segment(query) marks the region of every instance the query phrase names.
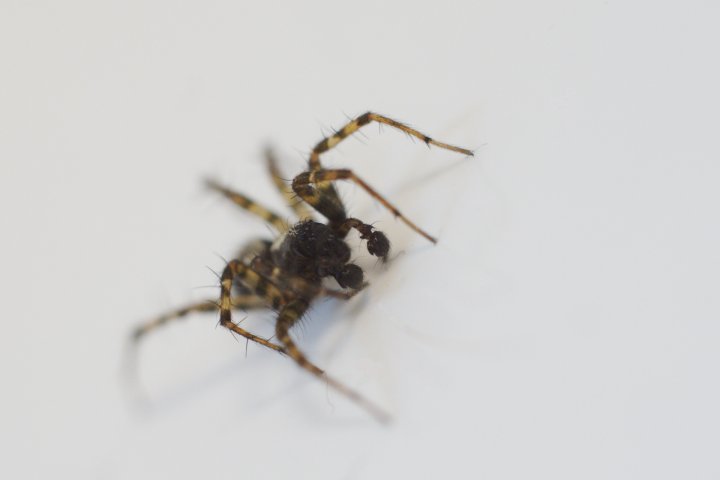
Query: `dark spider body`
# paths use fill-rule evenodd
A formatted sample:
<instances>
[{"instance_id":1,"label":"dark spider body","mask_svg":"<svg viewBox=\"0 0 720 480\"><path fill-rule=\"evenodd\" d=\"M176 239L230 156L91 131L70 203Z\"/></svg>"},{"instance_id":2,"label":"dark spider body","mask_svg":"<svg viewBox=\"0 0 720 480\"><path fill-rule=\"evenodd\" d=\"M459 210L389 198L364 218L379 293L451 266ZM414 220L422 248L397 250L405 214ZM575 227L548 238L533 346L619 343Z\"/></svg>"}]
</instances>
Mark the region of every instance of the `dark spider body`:
<instances>
[{"instance_id":1,"label":"dark spider body","mask_svg":"<svg viewBox=\"0 0 720 480\"><path fill-rule=\"evenodd\" d=\"M282 238L276 248L271 248L271 255L277 266L288 274L298 276L310 282L319 284L324 277L330 276L337 277L350 259L350 247L326 225L311 220L307 220L296 225Z\"/></svg>"},{"instance_id":2,"label":"dark spider body","mask_svg":"<svg viewBox=\"0 0 720 480\"><path fill-rule=\"evenodd\" d=\"M309 360L297 347L289 332L316 298L327 296L348 300L366 286L363 269L350 262L351 250L344 239L353 228L365 242L368 252L385 262L389 253L390 243L386 235L358 219L348 217L333 182L339 180L353 181L411 228L432 242L436 240L407 219L401 212L349 169L323 169L319 156L371 121L394 127L431 145L469 155L471 151L437 141L403 124L384 116L369 112L354 119L334 134L324 139L315 146L308 161L309 170L298 175L293 179L290 192L281 176L271 153L267 152L268 165L272 178L300 220L290 228L280 216L243 195L212 181L207 184L241 207L261 217L278 231L279 235L274 241L260 240L248 244L235 259L229 261L222 272L220 300L193 304L161 316L138 327L132 336L136 341L159 326L193 312L220 310L220 324L234 333L288 356L300 366L360 405L381 420L389 418L382 410L356 392L329 376ZM271 308L277 312L275 335L277 343L250 333L231 320L233 309ZM306 204L328 219L327 224L315 221ZM327 289L322 283L331 276L343 290Z\"/></svg>"},{"instance_id":3,"label":"dark spider body","mask_svg":"<svg viewBox=\"0 0 720 480\"><path fill-rule=\"evenodd\" d=\"M290 275L295 275L301 277L309 283L320 285L324 277L332 276L341 287L359 290L363 284L363 271L356 265L349 263L351 252L350 248L339 234L334 231L330 226L310 220L297 223L281 240L277 246L273 245L270 252L273 260L279 268ZM383 232L375 232L377 238L383 238L384 250L378 251L373 250L378 256L385 258L389 250L389 243Z\"/></svg>"}]
</instances>

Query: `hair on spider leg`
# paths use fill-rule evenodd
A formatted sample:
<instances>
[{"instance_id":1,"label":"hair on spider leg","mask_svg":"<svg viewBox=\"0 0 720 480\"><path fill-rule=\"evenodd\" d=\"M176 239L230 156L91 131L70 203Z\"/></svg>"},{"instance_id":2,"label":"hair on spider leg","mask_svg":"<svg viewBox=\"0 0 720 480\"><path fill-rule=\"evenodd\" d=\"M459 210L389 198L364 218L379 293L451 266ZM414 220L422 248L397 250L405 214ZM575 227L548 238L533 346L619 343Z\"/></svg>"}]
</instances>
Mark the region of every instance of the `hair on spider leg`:
<instances>
[{"instance_id":1,"label":"hair on spider leg","mask_svg":"<svg viewBox=\"0 0 720 480\"><path fill-rule=\"evenodd\" d=\"M271 235L275 235L275 231L274 231L272 226L266 223L265 222L264 226L267 231L267 233ZM291 225L291 222L287 221L288 225Z\"/></svg>"},{"instance_id":2,"label":"hair on spider leg","mask_svg":"<svg viewBox=\"0 0 720 480\"><path fill-rule=\"evenodd\" d=\"M223 262L224 266L226 266L229 262L229 260L228 260L221 254L219 252L213 251L213 255ZM206 265L206 268L210 268L213 273L217 274L212 268Z\"/></svg>"},{"instance_id":3,"label":"hair on spider leg","mask_svg":"<svg viewBox=\"0 0 720 480\"><path fill-rule=\"evenodd\" d=\"M191 286L191 290L195 291L196 290L214 289L218 289L220 287L216 284L214 285L200 285L192 287Z\"/></svg>"},{"instance_id":4,"label":"hair on spider leg","mask_svg":"<svg viewBox=\"0 0 720 480\"><path fill-rule=\"evenodd\" d=\"M232 330L229 330L230 333L233 339L237 341L239 344L239 341L237 333ZM239 320L234 322L235 325L240 325L247 319L246 315L245 317ZM215 328L220 325L219 321Z\"/></svg>"},{"instance_id":5,"label":"hair on spider leg","mask_svg":"<svg viewBox=\"0 0 720 480\"><path fill-rule=\"evenodd\" d=\"M221 274L211 269L219 281L220 291L219 300L211 305L195 303L148 321L135 330L143 334L192 312L219 311L219 325L229 330L237 341L237 334L246 338L246 345L252 341L286 356L298 366L365 410L384 423L390 418L382 408L315 365L295 341L293 332L299 332L303 338L310 332L309 313L319 300L326 298L349 299L367 286L365 269L357 264L347 237L354 229L367 253L384 263L390 256L390 241L386 234L369 224L349 215L345 205L348 195L335 189L339 182L349 182L363 190L365 194L388 210L411 230L434 243L435 239L400 212L398 208L350 169L327 169L323 165L326 152L337 148L345 139L355 136L368 123L376 123L381 131L385 125L404 132L412 138L446 150L472 155L471 151L438 141L403 123L373 112L366 112L351 119L341 128L330 131L307 153L306 170L289 180L281 178L274 153L266 154L266 165L275 185L297 217L294 223L244 195L211 179L206 180L206 185L243 209L261 218L272 232L271 238L247 243L238 256L228 260L221 257L224 263ZM274 334L269 339L259 336L240 326L249 316L233 322L234 311L264 308L274 312ZM329 288L323 283L332 278L342 289ZM326 223L313 220L312 210L326 218ZM313 322L313 329L332 320L327 314L324 322Z\"/></svg>"},{"instance_id":6,"label":"hair on spider leg","mask_svg":"<svg viewBox=\"0 0 720 480\"><path fill-rule=\"evenodd\" d=\"M310 316L310 311L307 311L301 315L297 320L293 330L293 334L298 337L304 339L308 333L308 327Z\"/></svg>"}]
</instances>

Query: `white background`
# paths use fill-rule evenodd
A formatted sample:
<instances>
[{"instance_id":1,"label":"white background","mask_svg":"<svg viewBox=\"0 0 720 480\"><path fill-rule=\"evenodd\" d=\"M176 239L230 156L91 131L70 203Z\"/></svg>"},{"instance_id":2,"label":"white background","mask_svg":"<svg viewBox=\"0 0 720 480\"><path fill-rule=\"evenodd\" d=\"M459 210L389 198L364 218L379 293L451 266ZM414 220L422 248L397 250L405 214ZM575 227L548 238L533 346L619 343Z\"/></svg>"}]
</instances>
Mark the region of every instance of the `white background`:
<instances>
[{"instance_id":1,"label":"white background","mask_svg":"<svg viewBox=\"0 0 720 480\"><path fill-rule=\"evenodd\" d=\"M720 361L719 92L717 1L620 1L329 2L3 1L0 5L0 295L2 299L0 445L2 478L373 478L609 479L720 478L720 387L717 380ZM394 422L387 428L277 354L235 340L208 315L185 320L146 339L137 358L141 387L122 381L126 337L134 325L176 305L217 296L215 272L248 237L270 234L266 226L202 188L202 177L215 177L280 210L284 207L266 178L260 152L267 141L275 144L288 177L300 171L311 146L333 127L369 108L403 120L442 140L477 149L474 160L423 146L388 128L371 127L327 156L328 165L351 167L441 241L435 248L400 224L355 187L342 188L352 213L374 223L391 237L397 257L384 269L359 248L355 256L370 270L371 288L349 303L321 302L295 334L310 358L393 413ZM260 312L243 324L263 333L272 332L272 314Z\"/></svg>"}]
</instances>

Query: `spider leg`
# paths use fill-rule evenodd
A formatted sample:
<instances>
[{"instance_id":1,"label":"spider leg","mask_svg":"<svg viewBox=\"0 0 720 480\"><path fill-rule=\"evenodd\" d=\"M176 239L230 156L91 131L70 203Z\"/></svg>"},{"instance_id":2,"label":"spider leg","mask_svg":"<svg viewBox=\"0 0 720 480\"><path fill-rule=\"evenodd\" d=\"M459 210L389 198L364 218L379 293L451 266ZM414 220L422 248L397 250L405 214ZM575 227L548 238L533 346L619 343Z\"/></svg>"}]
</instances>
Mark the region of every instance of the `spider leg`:
<instances>
[{"instance_id":1,"label":"spider leg","mask_svg":"<svg viewBox=\"0 0 720 480\"><path fill-rule=\"evenodd\" d=\"M349 233L350 229L354 229L358 231L361 239L366 240L369 253L378 257L384 262L387 258L390 248L390 243L385 234L377 230L371 225L367 224L356 218L348 218L341 224L337 226L335 230L337 234L344 238Z\"/></svg>"},{"instance_id":2,"label":"spider leg","mask_svg":"<svg viewBox=\"0 0 720 480\"><path fill-rule=\"evenodd\" d=\"M366 112L350 121L339 130L317 143L310 154L309 161L309 168L311 172L323 170L320 161L320 155L331 149L369 123L373 122L390 126L422 141L429 146L433 145L440 148L471 156L474 154L471 150L451 145L434 139L400 122L385 116L371 112ZM318 181L315 186L316 195L301 196L293 184L293 189L307 202L330 220L330 225L335 228L346 219L345 210L335 188L330 181ZM400 216L403 221L416 231L434 243L434 239L403 217L366 184L362 185L370 194L379 200L397 216ZM317 197L311 200L307 197Z\"/></svg>"},{"instance_id":3,"label":"spider leg","mask_svg":"<svg viewBox=\"0 0 720 480\"><path fill-rule=\"evenodd\" d=\"M329 376L321 369L314 364L299 350L289 334L289 330L301 317L308 308L308 302L298 299L287 303L280 311L276 325L276 337L285 347L285 353L296 362L299 366L318 378L323 380L330 386L366 410L381 422L386 423L391 419L386 412L354 390L351 389L340 382Z\"/></svg>"},{"instance_id":4,"label":"spider leg","mask_svg":"<svg viewBox=\"0 0 720 480\"><path fill-rule=\"evenodd\" d=\"M272 149L269 146L264 153L268 169L274 184L283 197L290 208L295 212L296 216L302 220L314 218L312 213L293 192L288 182L282 176L278 167L276 157Z\"/></svg>"},{"instance_id":5,"label":"spider leg","mask_svg":"<svg viewBox=\"0 0 720 480\"><path fill-rule=\"evenodd\" d=\"M367 285L364 285L359 289L347 292L327 288L320 285L314 284L299 276L290 275L278 267L272 264L264 256L256 256L248 264L254 271L273 284L284 291L290 291L297 296L304 298L313 298L317 296L327 296L340 299L348 300L354 296Z\"/></svg>"},{"instance_id":6,"label":"spider leg","mask_svg":"<svg viewBox=\"0 0 720 480\"><path fill-rule=\"evenodd\" d=\"M279 309L284 302L283 296L277 287L240 260L230 260L223 271L221 278L220 317L220 325L244 337L281 353L285 353L285 349L263 338L253 334L243 329L232 321L232 313L233 306L231 294L234 279L238 279L244 285L253 290L256 295L264 300L264 306L270 306L274 309Z\"/></svg>"},{"instance_id":7,"label":"spider leg","mask_svg":"<svg viewBox=\"0 0 720 480\"><path fill-rule=\"evenodd\" d=\"M292 185L295 192L309 204L321 213L330 219L332 224L334 219L327 215L334 215L336 212L327 209L326 195L321 191L313 186L326 182L330 182L338 180L348 180L353 182L362 188L371 196L377 200L386 208L392 212L394 216L398 218L415 231L433 243L437 243L437 240L420 228L401 213L398 209L349 169L339 169L325 170L321 169L302 173L294 178ZM341 227L335 222L334 226L336 229ZM340 223L345 222L345 218Z\"/></svg>"},{"instance_id":8,"label":"spider leg","mask_svg":"<svg viewBox=\"0 0 720 480\"><path fill-rule=\"evenodd\" d=\"M260 217L272 225L279 233L285 233L288 229L287 222L279 215L275 213L244 195L234 191L212 180L207 180L206 183L208 187L220 193L242 208Z\"/></svg>"},{"instance_id":9,"label":"spider leg","mask_svg":"<svg viewBox=\"0 0 720 480\"><path fill-rule=\"evenodd\" d=\"M364 288L368 284L363 284L362 288L356 290L344 291L337 290L325 288L322 288L320 292L321 295L333 298L344 300L348 300L352 298Z\"/></svg>"},{"instance_id":10,"label":"spider leg","mask_svg":"<svg viewBox=\"0 0 720 480\"><path fill-rule=\"evenodd\" d=\"M166 313L159 316L136 327L132 334L132 341L138 342L149 333L169 323L180 319L192 313L199 312L213 312L219 309L215 301L211 300L207 300L185 306ZM267 305L264 300L254 295L236 295L231 298L232 307L236 309L250 309L263 308Z\"/></svg>"},{"instance_id":11,"label":"spider leg","mask_svg":"<svg viewBox=\"0 0 720 480\"><path fill-rule=\"evenodd\" d=\"M352 120L334 134L323 139L313 148L309 160L309 165L311 170L318 170L322 168L320 161L320 155L334 147L343 140L357 131L362 127L374 121L378 123L387 125L400 130L411 136L418 138L428 145L433 145L448 150L471 156L473 155L473 151L437 141L426 135L400 122L376 113L371 112L367 112Z\"/></svg>"}]
</instances>

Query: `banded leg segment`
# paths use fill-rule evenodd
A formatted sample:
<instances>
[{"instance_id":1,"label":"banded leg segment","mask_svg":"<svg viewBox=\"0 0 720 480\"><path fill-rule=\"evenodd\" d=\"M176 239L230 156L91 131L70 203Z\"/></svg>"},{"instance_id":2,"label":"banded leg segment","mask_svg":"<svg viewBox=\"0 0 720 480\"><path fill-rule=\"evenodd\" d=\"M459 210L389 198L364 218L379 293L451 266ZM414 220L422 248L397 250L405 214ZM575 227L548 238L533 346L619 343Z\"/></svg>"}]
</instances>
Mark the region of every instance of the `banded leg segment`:
<instances>
[{"instance_id":1,"label":"banded leg segment","mask_svg":"<svg viewBox=\"0 0 720 480\"><path fill-rule=\"evenodd\" d=\"M287 222L279 215L252 200L248 197L232 190L212 180L207 180L206 183L208 187L220 193L242 208L260 217L269 223L280 233L286 232L289 228Z\"/></svg>"},{"instance_id":2,"label":"banded leg segment","mask_svg":"<svg viewBox=\"0 0 720 480\"><path fill-rule=\"evenodd\" d=\"M155 318L139 326L133 331L132 340L138 342L149 333L169 323L183 318L191 313L202 312L213 312L220 309L214 300L207 300L206 301L188 305L166 313ZM262 308L266 306L265 300L253 295L236 295L231 298L231 304L233 309L253 309Z\"/></svg>"},{"instance_id":3,"label":"banded leg segment","mask_svg":"<svg viewBox=\"0 0 720 480\"><path fill-rule=\"evenodd\" d=\"M264 153L268 169L274 184L285 200L288 206L294 211L298 218L302 220L309 219L313 219L312 213L293 192L288 182L282 176L278 167L276 157L272 149L268 147Z\"/></svg>"},{"instance_id":4,"label":"banded leg segment","mask_svg":"<svg viewBox=\"0 0 720 480\"><path fill-rule=\"evenodd\" d=\"M241 283L252 289L256 295L264 299L264 307L269 305L278 310L284 302L282 295L276 287L248 266L243 264L240 260L231 260L223 271L221 278L220 317L220 325L248 339L284 354L284 348L274 344L267 340L251 333L232 322L232 310L233 306L231 294L234 279L238 279Z\"/></svg>"},{"instance_id":5,"label":"banded leg segment","mask_svg":"<svg viewBox=\"0 0 720 480\"><path fill-rule=\"evenodd\" d=\"M434 139L425 134L391 118L372 112L367 112L352 120L333 134L320 141L312 150L309 160L309 171L318 171L322 169L320 155L331 149L369 123L374 122L392 127L421 140L429 146L433 145L437 147L466 155L474 156L471 150L451 145ZM306 192L308 197L316 196L314 207L329 219L331 224L337 225L345 219L345 211L341 201L333 185L326 181L316 183L316 195ZM401 216L404 222L419 233L435 243L434 239L413 225L405 218ZM390 204L384 203L388 209Z\"/></svg>"},{"instance_id":6,"label":"banded leg segment","mask_svg":"<svg viewBox=\"0 0 720 480\"><path fill-rule=\"evenodd\" d=\"M349 169L335 169L333 170L317 170L300 174L293 181L293 190L309 204L332 221L333 219L326 214L327 208L325 202L325 195L312 185L339 180L348 180L355 183L366 191L371 196L377 200L394 215L415 231L433 243L437 243L437 240L420 228L401 213L397 208L360 178ZM330 214L335 213L330 210Z\"/></svg>"},{"instance_id":7,"label":"banded leg segment","mask_svg":"<svg viewBox=\"0 0 720 480\"><path fill-rule=\"evenodd\" d=\"M437 141L426 135L400 122L376 113L371 112L367 112L352 120L334 134L325 138L316 145L310 154L309 165L311 170L317 170L322 168L320 162L320 155L325 152L331 149L364 126L374 121L378 123L387 125L402 131L409 135L419 139L428 145L433 145L448 150L471 156L473 155L473 151Z\"/></svg>"},{"instance_id":8,"label":"banded leg segment","mask_svg":"<svg viewBox=\"0 0 720 480\"><path fill-rule=\"evenodd\" d=\"M285 353L297 363L302 368L318 378L323 380L331 387L363 408L380 421L385 423L391 420L386 412L354 390L346 386L340 382L329 376L325 372L310 361L298 348L290 336L289 333L290 328L299 320L308 308L308 303L302 300L294 300L285 305L280 312L276 324L276 337L285 347Z\"/></svg>"}]
</instances>

